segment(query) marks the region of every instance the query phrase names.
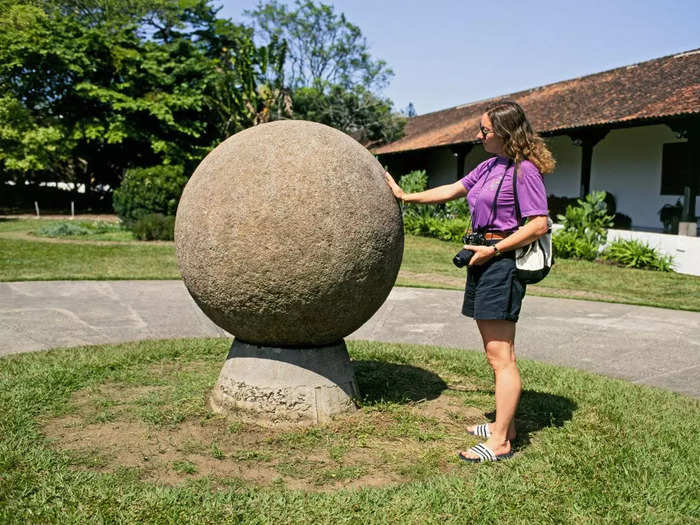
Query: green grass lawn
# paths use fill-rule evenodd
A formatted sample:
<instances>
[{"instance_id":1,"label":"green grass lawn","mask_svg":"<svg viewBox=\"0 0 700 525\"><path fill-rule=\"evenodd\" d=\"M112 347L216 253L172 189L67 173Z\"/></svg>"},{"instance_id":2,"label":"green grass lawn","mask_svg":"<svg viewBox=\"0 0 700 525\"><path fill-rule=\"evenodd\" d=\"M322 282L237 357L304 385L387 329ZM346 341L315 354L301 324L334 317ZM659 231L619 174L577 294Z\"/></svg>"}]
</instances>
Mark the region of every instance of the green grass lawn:
<instances>
[{"instance_id":1,"label":"green grass lawn","mask_svg":"<svg viewBox=\"0 0 700 525\"><path fill-rule=\"evenodd\" d=\"M76 236L66 240L58 240L36 235L40 226L52 222L41 220L2 220L0 224L0 281L98 279L179 279L174 252L173 243L151 243L129 240L129 232L123 232L86 236ZM597 263L562 259L557 261L550 274L542 283L528 288L528 294L587 299L700 311L700 277L678 274L628 269ZM452 266L452 257L461 248L458 244L407 235L403 261L397 284L403 286L432 287L454 289L464 289L465 271ZM105 242L117 238L122 242Z\"/></svg>"},{"instance_id":2,"label":"green grass lawn","mask_svg":"<svg viewBox=\"0 0 700 525\"><path fill-rule=\"evenodd\" d=\"M549 275L540 284L528 286L528 293L534 295L588 299L696 311L700 311L700 277L689 275L623 268L607 264L567 259L557 259ZM407 236L402 266L398 281L399 286L440 287L454 289L463 289L465 280L464 271L452 265L452 257L460 250L460 245L428 238Z\"/></svg>"},{"instance_id":3,"label":"green grass lawn","mask_svg":"<svg viewBox=\"0 0 700 525\"><path fill-rule=\"evenodd\" d=\"M493 464L467 464L457 459L456 452L478 442L463 430L469 424L486 420L493 409L492 374L481 353L434 347L353 341L348 343L361 394L358 411L317 427L294 429L264 429L235 416L225 419L210 412L205 404L231 343L224 339L189 339L97 346L15 355L0 360L0 523L244 523L249 524L388 523L697 523L700 518L699 492L700 402L677 394L555 366L520 361L525 387L517 415L516 455L510 460Z\"/></svg>"}]
</instances>

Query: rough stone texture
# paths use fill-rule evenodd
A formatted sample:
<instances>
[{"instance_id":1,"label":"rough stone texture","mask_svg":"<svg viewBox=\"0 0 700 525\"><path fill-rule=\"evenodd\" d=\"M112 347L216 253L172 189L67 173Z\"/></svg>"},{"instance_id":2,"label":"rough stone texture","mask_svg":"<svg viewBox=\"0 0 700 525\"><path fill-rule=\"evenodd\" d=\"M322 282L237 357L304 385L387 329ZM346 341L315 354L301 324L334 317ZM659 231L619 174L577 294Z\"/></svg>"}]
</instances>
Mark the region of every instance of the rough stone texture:
<instances>
[{"instance_id":1,"label":"rough stone texture","mask_svg":"<svg viewBox=\"0 0 700 525\"><path fill-rule=\"evenodd\" d=\"M366 322L387 298L399 270L403 249L403 231L399 207L383 179L383 168L367 150L349 136L324 125L303 121L280 121L257 126L234 135L213 150L198 167L185 188L176 214L175 239L179 268L187 288L199 307L217 324L243 341L272 346L318 346L337 342Z\"/></svg>"},{"instance_id":2,"label":"rough stone texture","mask_svg":"<svg viewBox=\"0 0 700 525\"><path fill-rule=\"evenodd\" d=\"M301 424L313 424L326 422L334 415L354 409L353 397L357 396L357 387L352 366L344 342L329 346L310 348L283 348L252 345L234 339L231 350L210 398L210 405L217 412L226 414L239 411L259 423L268 425Z\"/></svg>"}]
</instances>

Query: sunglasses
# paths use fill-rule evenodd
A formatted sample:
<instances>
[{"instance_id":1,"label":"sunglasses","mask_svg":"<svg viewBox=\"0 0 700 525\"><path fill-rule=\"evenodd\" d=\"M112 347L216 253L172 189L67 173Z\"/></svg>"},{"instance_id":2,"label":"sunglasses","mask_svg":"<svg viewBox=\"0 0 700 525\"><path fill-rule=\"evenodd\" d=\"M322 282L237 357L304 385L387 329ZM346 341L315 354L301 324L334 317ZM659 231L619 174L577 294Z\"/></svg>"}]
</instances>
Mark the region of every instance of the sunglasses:
<instances>
[{"instance_id":1,"label":"sunglasses","mask_svg":"<svg viewBox=\"0 0 700 525\"><path fill-rule=\"evenodd\" d=\"M485 137L490 133L495 133L494 130L487 128L486 128L480 124L479 127L481 134Z\"/></svg>"}]
</instances>

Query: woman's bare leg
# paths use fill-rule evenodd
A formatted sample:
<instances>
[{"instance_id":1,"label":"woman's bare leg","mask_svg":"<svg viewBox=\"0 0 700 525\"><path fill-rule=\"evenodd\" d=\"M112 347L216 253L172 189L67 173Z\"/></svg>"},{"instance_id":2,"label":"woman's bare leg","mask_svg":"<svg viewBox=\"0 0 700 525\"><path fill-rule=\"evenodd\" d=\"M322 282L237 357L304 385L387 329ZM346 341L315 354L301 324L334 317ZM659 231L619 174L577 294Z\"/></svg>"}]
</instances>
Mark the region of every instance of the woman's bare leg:
<instances>
[{"instance_id":1,"label":"woman's bare leg","mask_svg":"<svg viewBox=\"0 0 700 525\"><path fill-rule=\"evenodd\" d=\"M520 376L516 364L514 348L515 326L514 322L502 320L477 320L477 324L481 334L487 358L494 372L495 383L496 421L489 426L491 434L485 444L498 455L510 452L511 447L510 440L514 439L516 434L514 418L520 396L522 386ZM463 452L468 457L478 457L474 454Z\"/></svg>"}]
</instances>

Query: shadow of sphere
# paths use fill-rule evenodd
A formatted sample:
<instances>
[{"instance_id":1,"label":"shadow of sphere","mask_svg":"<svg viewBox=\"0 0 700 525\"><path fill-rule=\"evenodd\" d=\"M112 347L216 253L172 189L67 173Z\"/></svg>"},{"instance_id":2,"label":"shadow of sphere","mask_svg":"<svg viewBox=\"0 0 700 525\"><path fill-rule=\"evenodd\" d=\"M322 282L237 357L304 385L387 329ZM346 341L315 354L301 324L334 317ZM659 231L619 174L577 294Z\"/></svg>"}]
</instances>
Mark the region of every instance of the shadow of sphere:
<instances>
[{"instance_id":1,"label":"shadow of sphere","mask_svg":"<svg viewBox=\"0 0 700 525\"><path fill-rule=\"evenodd\" d=\"M448 386L437 374L424 369L409 365L366 360L353 361L356 379L360 393L362 403L366 405L383 402L406 403L437 398Z\"/></svg>"}]
</instances>

